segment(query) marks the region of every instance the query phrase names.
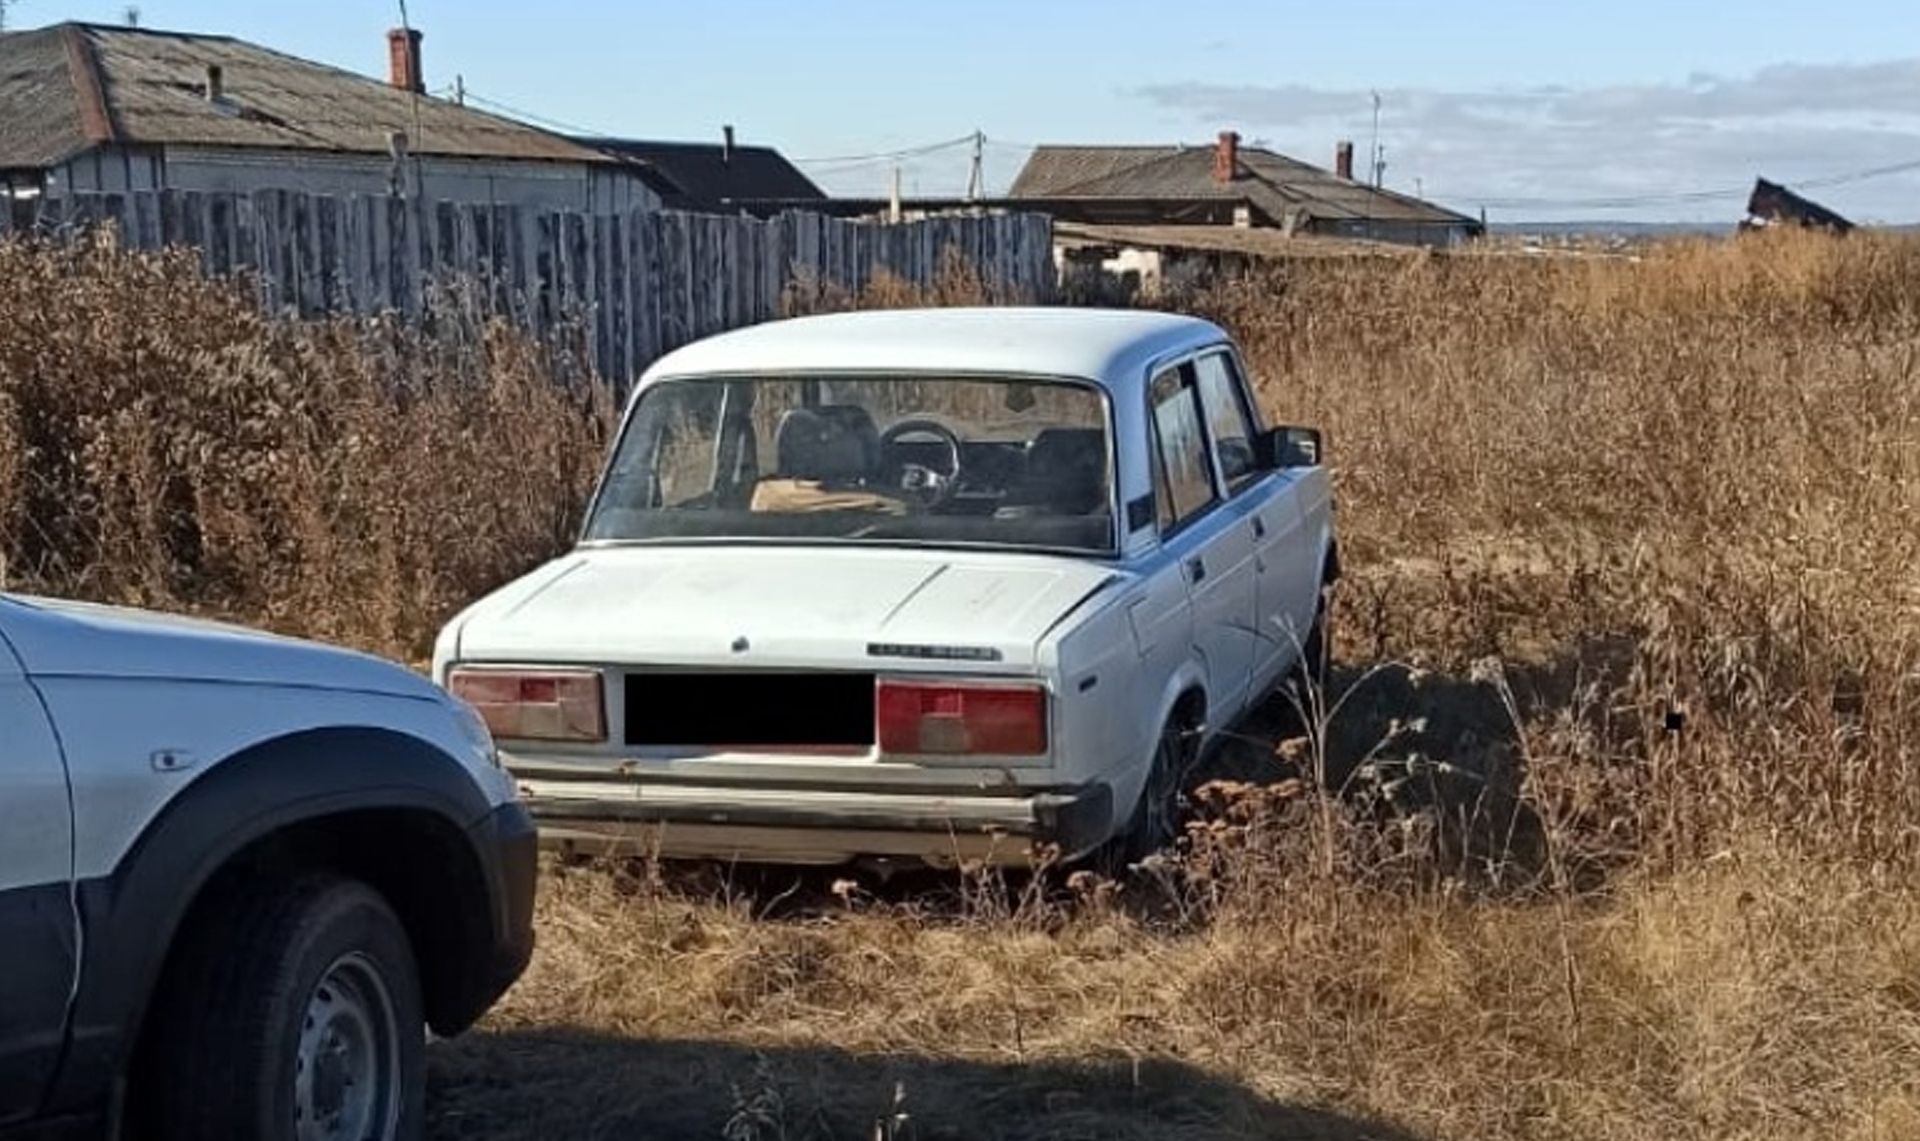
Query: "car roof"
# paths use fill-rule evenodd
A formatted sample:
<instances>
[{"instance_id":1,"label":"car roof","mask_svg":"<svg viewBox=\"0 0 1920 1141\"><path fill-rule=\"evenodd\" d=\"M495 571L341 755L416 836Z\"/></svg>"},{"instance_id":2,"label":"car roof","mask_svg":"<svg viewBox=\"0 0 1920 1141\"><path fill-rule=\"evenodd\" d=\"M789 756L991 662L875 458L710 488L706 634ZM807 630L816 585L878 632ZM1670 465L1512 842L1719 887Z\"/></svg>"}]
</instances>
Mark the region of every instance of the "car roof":
<instances>
[{"instance_id":1,"label":"car roof","mask_svg":"<svg viewBox=\"0 0 1920 1141\"><path fill-rule=\"evenodd\" d=\"M858 311L776 320L716 335L670 352L647 370L642 382L660 377L768 371L822 373L841 371L975 372L1077 377L1104 383L1143 376L1145 366L1166 354L1226 341L1228 335L1216 324L1194 317L1151 311L1058 307L960 307Z\"/></svg>"}]
</instances>

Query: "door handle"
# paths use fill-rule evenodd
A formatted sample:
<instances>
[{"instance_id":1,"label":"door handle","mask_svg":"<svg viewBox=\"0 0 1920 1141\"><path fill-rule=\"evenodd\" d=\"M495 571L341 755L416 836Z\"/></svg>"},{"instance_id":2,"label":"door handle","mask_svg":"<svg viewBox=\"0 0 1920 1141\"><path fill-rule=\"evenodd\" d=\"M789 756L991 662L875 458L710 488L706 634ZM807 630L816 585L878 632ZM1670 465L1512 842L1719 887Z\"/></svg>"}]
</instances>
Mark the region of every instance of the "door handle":
<instances>
[{"instance_id":1,"label":"door handle","mask_svg":"<svg viewBox=\"0 0 1920 1141\"><path fill-rule=\"evenodd\" d=\"M1264 538L1267 532L1267 528L1263 518L1258 515L1253 515L1253 530L1256 538Z\"/></svg>"},{"instance_id":2,"label":"door handle","mask_svg":"<svg viewBox=\"0 0 1920 1141\"><path fill-rule=\"evenodd\" d=\"M1198 583L1206 577L1206 567L1200 557L1188 558L1186 565L1191 581Z\"/></svg>"}]
</instances>

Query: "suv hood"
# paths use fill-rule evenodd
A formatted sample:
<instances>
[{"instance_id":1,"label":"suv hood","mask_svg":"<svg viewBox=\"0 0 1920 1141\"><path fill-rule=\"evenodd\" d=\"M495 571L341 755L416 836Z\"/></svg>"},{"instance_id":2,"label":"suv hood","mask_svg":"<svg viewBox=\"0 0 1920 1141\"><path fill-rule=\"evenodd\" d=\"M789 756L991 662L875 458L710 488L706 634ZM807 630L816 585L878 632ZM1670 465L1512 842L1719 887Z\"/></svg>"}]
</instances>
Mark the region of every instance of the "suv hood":
<instances>
[{"instance_id":1,"label":"suv hood","mask_svg":"<svg viewBox=\"0 0 1920 1141\"><path fill-rule=\"evenodd\" d=\"M739 547L588 548L554 561L472 606L443 636L441 659L540 663L804 666L853 665L912 656L872 652L876 644L898 647L938 648L994 651L998 668L1032 669L1039 642L1066 614L1120 575L1105 565L1051 556L882 549L834 550Z\"/></svg>"},{"instance_id":2,"label":"suv hood","mask_svg":"<svg viewBox=\"0 0 1920 1141\"><path fill-rule=\"evenodd\" d=\"M436 698L439 691L428 679L399 665L371 655L223 623L158 612L20 595L0 595L0 631L30 675L208 681L348 690L414 698Z\"/></svg>"}]
</instances>

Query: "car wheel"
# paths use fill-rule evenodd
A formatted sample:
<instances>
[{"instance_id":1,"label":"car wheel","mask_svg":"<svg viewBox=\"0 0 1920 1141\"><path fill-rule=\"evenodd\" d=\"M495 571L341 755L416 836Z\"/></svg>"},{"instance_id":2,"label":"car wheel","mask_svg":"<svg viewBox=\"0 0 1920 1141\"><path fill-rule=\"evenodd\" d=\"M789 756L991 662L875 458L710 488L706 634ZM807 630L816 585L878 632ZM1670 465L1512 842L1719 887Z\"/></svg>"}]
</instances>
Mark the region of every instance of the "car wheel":
<instances>
[{"instance_id":1,"label":"car wheel","mask_svg":"<svg viewBox=\"0 0 1920 1141\"><path fill-rule=\"evenodd\" d=\"M381 896L357 881L320 875L258 881L226 893L210 915L197 916L159 1002L157 1033L146 1056L151 1082L152 1136L172 1141L246 1137L286 1141L413 1141L423 1129L425 1032L417 968L404 927Z\"/></svg>"},{"instance_id":2,"label":"car wheel","mask_svg":"<svg viewBox=\"0 0 1920 1141\"><path fill-rule=\"evenodd\" d=\"M1329 603L1329 591L1323 587L1318 596L1315 615L1303 644L1303 669L1311 683L1323 688L1326 682L1328 669L1330 608Z\"/></svg>"},{"instance_id":3,"label":"car wheel","mask_svg":"<svg viewBox=\"0 0 1920 1141\"><path fill-rule=\"evenodd\" d=\"M1183 829L1181 782L1185 775L1186 734L1177 723L1169 722L1161 732L1145 783L1126 828L1101 849L1098 862L1105 873L1116 876L1149 857L1170 848L1179 838Z\"/></svg>"}]
</instances>

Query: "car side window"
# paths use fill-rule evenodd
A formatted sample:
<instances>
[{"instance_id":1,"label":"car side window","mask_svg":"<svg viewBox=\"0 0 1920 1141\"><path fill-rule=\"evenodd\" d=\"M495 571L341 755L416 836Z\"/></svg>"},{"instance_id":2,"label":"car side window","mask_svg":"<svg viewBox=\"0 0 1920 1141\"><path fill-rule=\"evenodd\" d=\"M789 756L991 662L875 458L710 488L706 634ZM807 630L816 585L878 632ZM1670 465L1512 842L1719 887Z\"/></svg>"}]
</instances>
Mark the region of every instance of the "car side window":
<instances>
[{"instance_id":1,"label":"car side window","mask_svg":"<svg viewBox=\"0 0 1920 1141\"><path fill-rule=\"evenodd\" d=\"M1237 491L1262 474L1255 460L1253 440L1255 434L1250 410L1245 401L1238 376L1225 352L1215 352L1200 358L1195 365L1200 398L1222 471L1230 492Z\"/></svg>"},{"instance_id":2,"label":"car side window","mask_svg":"<svg viewBox=\"0 0 1920 1141\"><path fill-rule=\"evenodd\" d=\"M1152 424L1154 440L1154 478L1157 521L1162 532L1173 531L1221 498L1214 484L1194 374L1189 365L1159 373L1151 387Z\"/></svg>"}]
</instances>

